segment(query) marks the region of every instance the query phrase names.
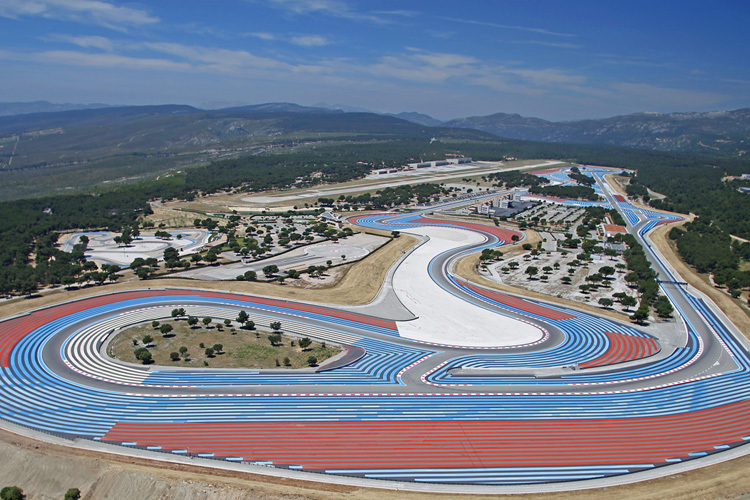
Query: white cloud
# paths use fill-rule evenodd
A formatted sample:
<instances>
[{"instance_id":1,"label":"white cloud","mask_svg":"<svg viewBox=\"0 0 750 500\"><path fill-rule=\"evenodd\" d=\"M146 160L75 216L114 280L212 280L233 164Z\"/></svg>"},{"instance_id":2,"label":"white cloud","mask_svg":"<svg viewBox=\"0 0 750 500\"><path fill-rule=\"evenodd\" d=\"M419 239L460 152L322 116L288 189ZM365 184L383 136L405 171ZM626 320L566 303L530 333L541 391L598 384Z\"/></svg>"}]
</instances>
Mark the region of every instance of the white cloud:
<instances>
[{"instance_id":1,"label":"white cloud","mask_svg":"<svg viewBox=\"0 0 750 500\"><path fill-rule=\"evenodd\" d=\"M557 32L541 28L513 25L507 25L484 21L457 18L437 17L440 19L455 22L498 28L499 29L521 31L553 36L564 37L575 37L575 34L569 33Z\"/></svg>"},{"instance_id":2,"label":"white cloud","mask_svg":"<svg viewBox=\"0 0 750 500\"><path fill-rule=\"evenodd\" d=\"M109 52L113 51L114 47L113 41L108 38L99 36L76 36L60 34L57 34L50 37L56 40L60 40L84 48L97 48Z\"/></svg>"},{"instance_id":3,"label":"white cloud","mask_svg":"<svg viewBox=\"0 0 750 500\"><path fill-rule=\"evenodd\" d=\"M508 66L480 60L474 57L461 54L429 52L413 48L407 48L407 53L382 57L378 62L366 68L367 72L377 76L386 76L412 82L442 84L449 81L484 87L497 91L529 95L558 90L577 91L572 87L586 83L586 77L556 68L535 68Z\"/></svg>"},{"instance_id":4,"label":"white cloud","mask_svg":"<svg viewBox=\"0 0 750 500\"><path fill-rule=\"evenodd\" d=\"M99 0L0 0L0 17L16 19L30 16L100 25L114 29L120 29L127 27L147 25L159 22L158 18L143 10L122 6Z\"/></svg>"},{"instance_id":5,"label":"white cloud","mask_svg":"<svg viewBox=\"0 0 750 500\"><path fill-rule=\"evenodd\" d=\"M388 23L389 20L380 15L357 11L351 8L348 2L341 0L270 0L271 4L288 12L296 15L321 14L347 19L380 23Z\"/></svg>"},{"instance_id":6,"label":"white cloud","mask_svg":"<svg viewBox=\"0 0 750 500\"><path fill-rule=\"evenodd\" d=\"M327 70L323 65L303 64L295 65L273 58L258 56L247 51L198 46L188 46L174 43L157 42L143 44L146 48L165 54L171 55L183 59L199 71L213 71L229 74L257 76L306 73L315 74L323 73Z\"/></svg>"},{"instance_id":7,"label":"white cloud","mask_svg":"<svg viewBox=\"0 0 750 500\"><path fill-rule=\"evenodd\" d=\"M278 38L274 34L266 32L254 32L250 33L245 33L244 36L247 36L256 38L269 41L275 40Z\"/></svg>"},{"instance_id":8,"label":"white cloud","mask_svg":"<svg viewBox=\"0 0 750 500\"><path fill-rule=\"evenodd\" d=\"M322 36L316 35L302 35L300 36L294 36L289 39L290 42L296 45L306 47L312 47L323 46L331 44L332 42L326 38Z\"/></svg>"},{"instance_id":9,"label":"white cloud","mask_svg":"<svg viewBox=\"0 0 750 500\"><path fill-rule=\"evenodd\" d=\"M243 36L257 38L266 41L281 41L304 47L316 47L328 45L334 43L328 38L321 35L276 34L267 32L252 32L248 33L244 33Z\"/></svg>"},{"instance_id":10,"label":"white cloud","mask_svg":"<svg viewBox=\"0 0 750 500\"><path fill-rule=\"evenodd\" d=\"M95 67L102 68L112 68L138 70L156 70L185 71L190 69L190 65L166 59L146 58L141 58L105 53L98 53L94 54L74 51L56 50L58 51L45 51L33 54L31 58L36 61L47 62L56 64Z\"/></svg>"},{"instance_id":11,"label":"white cloud","mask_svg":"<svg viewBox=\"0 0 750 500\"><path fill-rule=\"evenodd\" d=\"M582 48L583 45L564 42L552 42L537 40L512 40L511 43L520 44L533 45L537 45L547 47L569 49L575 49Z\"/></svg>"}]
</instances>

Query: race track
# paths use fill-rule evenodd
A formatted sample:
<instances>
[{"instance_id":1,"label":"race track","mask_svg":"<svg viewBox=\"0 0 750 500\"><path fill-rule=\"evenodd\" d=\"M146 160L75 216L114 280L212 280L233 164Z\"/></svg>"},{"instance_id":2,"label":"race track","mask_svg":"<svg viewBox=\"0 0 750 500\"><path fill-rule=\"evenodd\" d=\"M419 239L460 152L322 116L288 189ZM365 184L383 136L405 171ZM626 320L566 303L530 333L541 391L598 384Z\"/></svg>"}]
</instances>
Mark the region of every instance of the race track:
<instances>
[{"instance_id":1,"label":"race track","mask_svg":"<svg viewBox=\"0 0 750 500\"><path fill-rule=\"evenodd\" d=\"M157 452L338 476L428 484L503 486L598 480L651 471L693 461L745 445L750 438L750 356L721 313L679 285L662 285L685 323L683 341L669 345L631 325L575 310L500 293L469 283L453 274L453 264L462 255L509 242L514 232L500 227L434 218L422 213L361 215L348 220L361 226L419 234L426 242L406 258L394 274L393 287L401 302L419 317L409 322L369 316L329 307L204 290L154 289L106 294L41 309L0 323L0 417L6 422L65 437L86 439ZM167 318L174 307L184 307L189 314L233 320L242 309L259 325L280 320L286 331L348 346L345 361L313 370L265 371L152 368L113 361L102 354L102 347L112 332L136 323ZM603 170L593 172L607 203L624 213L663 281L680 281L649 246L644 234L670 217L632 206L604 185Z\"/></svg>"}]
</instances>

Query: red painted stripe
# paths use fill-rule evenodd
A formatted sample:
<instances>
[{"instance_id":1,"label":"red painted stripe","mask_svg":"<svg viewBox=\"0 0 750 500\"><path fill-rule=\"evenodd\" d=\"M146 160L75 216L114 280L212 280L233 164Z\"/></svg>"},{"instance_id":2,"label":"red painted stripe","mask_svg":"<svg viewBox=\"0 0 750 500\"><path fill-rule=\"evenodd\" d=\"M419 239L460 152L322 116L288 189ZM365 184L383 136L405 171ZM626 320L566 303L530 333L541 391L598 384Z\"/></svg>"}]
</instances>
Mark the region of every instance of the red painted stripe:
<instances>
[{"instance_id":1,"label":"red painted stripe","mask_svg":"<svg viewBox=\"0 0 750 500\"><path fill-rule=\"evenodd\" d=\"M412 223L417 223L433 225L441 225L455 227L462 227L467 229L490 234L497 236L502 241L511 242L513 234L520 237L521 233L492 225L488 225L463 221L426 218L422 217L413 220Z\"/></svg>"},{"instance_id":2,"label":"red painted stripe","mask_svg":"<svg viewBox=\"0 0 750 500\"><path fill-rule=\"evenodd\" d=\"M615 199L619 202L625 202L627 201L623 196L619 195L614 195Z\"/></svg>"},{"instance_id":3,"label":"red painted stripe","mask_svg":"<svg viewBox=\"0 0 750 500\"><path fill-rule=\"evenodd\" d=\"M560 320L576 318L577 316L545 307L540 305L529 302L523 299L482 289L465 283L458 282L463 286L483 296L500 303L520 310L526 312L554 320Z\"/></svg>"},{"instance_id":4,"label":"red painted stripe","mask_svg":"<svg viewBox=\"0 0 750 500\"><path fill-rule=\"evenodd\" d=\"M659 352L659 347L654 339L625 335L615 332L605 332L609 339L610 345L606 352L597 358L581 364L580 367L585 368L608 365L645 358Z\"/></svg>"},{"instance_id":5,"label":"red painted stripe","mask_svg":"<svg viewBox=\"0 0 750 500\"><path fill-rule=\"evenodd\" d=\"M742 442L742 437L750 432L750 400L707 410L660 417L578 420L415 422L304 422L238 423L118 423L102 439L106 441L134 441L140 445L161 446L167 449L186 449L192 453L211 452L219 456L243 457L247 460L270 461L278 465L301 465L307 468L422 467L519 466L571 465L593 463L651 463L710 449L715 445Z\"/></svg>"}]
</instances>

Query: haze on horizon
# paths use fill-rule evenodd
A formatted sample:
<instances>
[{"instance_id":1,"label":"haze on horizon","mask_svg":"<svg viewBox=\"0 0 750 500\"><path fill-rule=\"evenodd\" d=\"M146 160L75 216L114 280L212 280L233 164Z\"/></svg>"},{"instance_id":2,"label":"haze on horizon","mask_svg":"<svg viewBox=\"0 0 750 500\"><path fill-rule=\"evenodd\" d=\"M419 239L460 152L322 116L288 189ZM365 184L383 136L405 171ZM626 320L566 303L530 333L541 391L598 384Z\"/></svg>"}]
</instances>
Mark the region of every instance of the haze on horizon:
<instances>
[{"instance_id":1,"label":"haze on horizon","mask_svg":"<svg viewBox=\"0 0 750 500\"><path fill-rule=\"evenodd\" d=\"M4 72L0 84L0 100L128 104L180 103L200 106L208 102L251 103L286 101L310 106L322 102L384 112L418 111L442 119L506 112L555 120L595 118L645 111L663 112L725 110L750 106L750 36L744 24L750 13L750 3L739 1L602 2L598 1L451 2L444 0L383 1L325 0L226 0L218 3L195 0L165 0L157 2L114 2L103 0L0 0L0 62Z\"/></svg>"}]
</instances>

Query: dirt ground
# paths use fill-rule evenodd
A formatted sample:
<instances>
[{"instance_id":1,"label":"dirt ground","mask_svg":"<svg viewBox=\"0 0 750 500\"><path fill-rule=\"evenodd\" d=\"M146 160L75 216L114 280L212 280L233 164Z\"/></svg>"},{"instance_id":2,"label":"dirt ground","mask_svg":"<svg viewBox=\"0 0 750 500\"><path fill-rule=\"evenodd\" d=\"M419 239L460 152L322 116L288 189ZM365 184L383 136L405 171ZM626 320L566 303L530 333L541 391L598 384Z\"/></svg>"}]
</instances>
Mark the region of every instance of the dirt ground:
<instances>
[{"instance_id":1,"label":"dirt ground","mask_svg":"<svg viewBox=\"0 0 750 500\"><path fill-rule=\"evenodd\" d=\"M579 254L571 252L562 257L562 252L555 251L551 252L542 252L536 258L527 260L529 254L527 251L523 258L517 257L487 264L487 267L495 270L497 276L491 278L494 282L499 275L500 283L513 287L520 288L581 303L589 304L596 307L600 298L610 298L614 293L621 292L634 296L633 290L629 289L624 279L625 272L618 270L608 282L608 287L600 287L594 291L590 291L584 294L578 289L579 285L588 284L585 280L587 276L596 272L603 266L613 267L617 264L624 264L624 259L620 256L609 258L582 264L575 269L575 274L569 274L567 265L576 259ZM530 281L525 274L525 270L532 265L540 270L540 275L544 274L542 270L544 266L552 267L556 262L559 266L559 270L551 270L546 281L538 278ZM517 270L504 272L500 269L507 266L511 262L515 262L520 265ZM564 275L572 278L571 284L563 285L560 280ZM624 310L623 306L616 305L609 309ZM622 321L628 321L627 314L622 314Z\"/></svg>"},{"instance_id":2,"label":"dirt ground","mask_svg":"<svg viewBox=\"0 0 750 500\"><path fill-rule=\"evenodd\" d=\"M461 277L488 288L534 299L538 299L595 314L605 316L618 321L627 320L627 316L612 310L559 298L524 289L501 284L486 278L478 272L477 267L480 263L478 254L465 256L456 265L456 273ZM504 253L503 259L508 262L518 255L525 252L522 248L522 243L530 243L534 245L541 240L537 232L527 230L527 238L521 243L502 248Z\"/></svg>"},{"instance_id":3,"label":"dirt ground","mask_svg":"<svg viewBox=\"0 0 750 500\"><path fill-rule=\"evenodd\" d=\"M289 334L282 329L282 341L273 347L267 338L273 331L260 325L253 331L245 329L224 327L221 331L215 324L208 329L201 323L192 329L183 321L166 321L161 323L173 325L174 329L166 338L148 323L128 328L116 334L110 342L107 349L110 357L131 363L138 363L133 353L136 348L145 347L141 340L146 335L150 335L153 339L147 347L153 356L153 365L167 367L175 366L184 367L237 368L251 368L260 369L277 368L276 361L282 362L280 368L284 368L283 359L288 358L290 362L288 368L308 368L307 358L314 355L320 365L343 350L339 347L328 345L324 348L320 342L313 341L307 349L303 349L296 344L301 337ZM223 345L222 351L209 357L205 353L205 348L216 344ZM175 361L171 360L170 353L177 352L182 345L187 348L187 354ZM137 345L132 340L139 341ZM205 347L200 348L202 342Z\"/></svg>"},{"instance_id":4,"label":"dirt ground","mask_svg":"<svg viewBox=\"0 0 750 500\"><path fill-rule=\"evenodd\" d=\"M431 500L437 498L458 498L486 500L502 497L511 500L600 500L646 500L741 499L750 497L750 481L746 472L750 467L750 457L746 456L732 461L666 477L623 486L546 494L508 495L467 495L407 492L318 483L177 464L171 464L47 443L0 430L0 485L16 485L23 489L29 500L61 498L68 488L80 488L83 500L121 500L125 498L199 500L329 500Z\"/></svg>"}]
</instances>

